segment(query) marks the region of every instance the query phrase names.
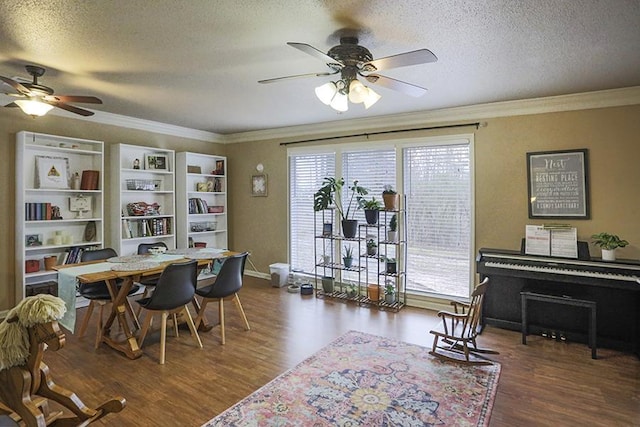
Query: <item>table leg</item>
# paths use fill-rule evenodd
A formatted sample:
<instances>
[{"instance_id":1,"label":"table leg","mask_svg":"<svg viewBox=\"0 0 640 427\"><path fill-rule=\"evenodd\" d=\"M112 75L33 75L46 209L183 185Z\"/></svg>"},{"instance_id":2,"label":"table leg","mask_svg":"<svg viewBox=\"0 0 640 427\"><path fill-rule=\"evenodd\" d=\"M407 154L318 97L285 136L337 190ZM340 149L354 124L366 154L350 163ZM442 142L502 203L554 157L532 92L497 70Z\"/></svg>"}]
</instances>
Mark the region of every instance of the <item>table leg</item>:
<instances>
[{"instance_id":1,"label":"table leg","mask_svg":"<svg viewBox=\"0 0 640 427\"><path fill-rule=\"evenodd\" d=\"M139 346L137 341L130 328L126 318L127 308L127 295L133 284L134 280L139 280L139 275L125 278L119 289L117 283L116 279L110 279L106 281L113 299L112 306L112 311L103 329L103 335L102 340L108 345L118 351L122 352L131 359L136 359L142 355L142 351ZM125 335L125 339L121 341L117 341L110 336L110 328L116 318Z\"/></svg>"}]
</instances>

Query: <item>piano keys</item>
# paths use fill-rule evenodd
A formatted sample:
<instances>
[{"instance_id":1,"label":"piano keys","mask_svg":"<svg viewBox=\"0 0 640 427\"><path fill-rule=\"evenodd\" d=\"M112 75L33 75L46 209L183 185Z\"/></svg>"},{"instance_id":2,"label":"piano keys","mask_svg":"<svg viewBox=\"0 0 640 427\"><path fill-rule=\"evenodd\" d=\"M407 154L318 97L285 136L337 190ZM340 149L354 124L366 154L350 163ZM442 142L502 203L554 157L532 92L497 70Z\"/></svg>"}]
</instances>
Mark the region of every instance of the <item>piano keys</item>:
<instances>
[{"instance_id":1,"label":"piano keys","mask_svg":"<svg viewBox=\"0 0 640 427\"><path fill-rule=\"evenodd\" d=\"M491 281L483 305L483 323L516 331L521 329L521 306L520 291L527 290L533 292L595 301L597 305L597 338L599 346L634 351L640 358L640 261L623 260L612 262L605 262L598 259L584 260L525 255L517 251L481 248L477 260L477 271L482 278L489 277ZM572 341L587 342L587 313L578 307L560 306L549 303L535 302L528 307L528 315L531 333L540 333L544 331L561 331Z\"/></svg>"}]
</instances>

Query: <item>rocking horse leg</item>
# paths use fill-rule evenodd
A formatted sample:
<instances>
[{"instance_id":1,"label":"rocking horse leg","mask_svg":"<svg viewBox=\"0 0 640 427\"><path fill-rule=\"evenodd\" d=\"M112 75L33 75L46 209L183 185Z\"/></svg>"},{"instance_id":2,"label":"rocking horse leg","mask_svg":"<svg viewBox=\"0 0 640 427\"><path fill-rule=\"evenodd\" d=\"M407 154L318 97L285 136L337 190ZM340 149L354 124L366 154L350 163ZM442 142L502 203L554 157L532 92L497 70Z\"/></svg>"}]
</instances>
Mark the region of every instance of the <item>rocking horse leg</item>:
<instances>
[{"instance_id":1,"label":"rocking horse leg","mask_svg":"<svg viewBox=\"0 0 640 427\"><path fill-rule=\"evenodd\" d=\"M37 393L37 394L56 402L68 409L76 415L78 420L85 420L97 415L96 411L87 407L76 394L54 383L51 377L48 366L43 363L40 365L41 385Z\"/></svg>"},{"instance_id":2,"label":"rocking horse leg","mask_svg":"<svg viewBox=\"0 0 640 427\"><path fill-rule=\"evenodd\" d=\"M41 427L47 426L45 416L35 403L32 401L30 392L31 384L31 375L29 371L21 367L13 367L7 370L0 371L0 401L12 411L19 415L28 427Z\"/></svg>"}]
</instances>

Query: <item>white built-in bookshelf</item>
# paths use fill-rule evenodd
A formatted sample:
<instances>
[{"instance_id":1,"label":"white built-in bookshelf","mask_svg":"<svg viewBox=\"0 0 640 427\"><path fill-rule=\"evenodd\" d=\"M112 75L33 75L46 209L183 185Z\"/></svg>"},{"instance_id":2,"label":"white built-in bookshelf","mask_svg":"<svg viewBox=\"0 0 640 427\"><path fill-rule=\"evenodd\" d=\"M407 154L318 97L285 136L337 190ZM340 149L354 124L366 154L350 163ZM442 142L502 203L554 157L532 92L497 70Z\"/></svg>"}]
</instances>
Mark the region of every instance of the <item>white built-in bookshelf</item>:
<instances>
[{"instance_id":1,"label":"white built-in bookshelf","mask_svg":"<svg viewBox=\"0 0 640 427\"><path fill-rule=\"evenodd\" d=\"M104 145L102 141L89 140L22 131L16 134L16 201L15 205L16 231L16 284L16 302L31 294L46 292L55 293L57 286L57 272L50 267L59 264L78 262L81 253L85 248L103 248L103 213Z\"/></svg>"},{"instance_id":2,"label":"white built-in bookshelf","mask_svg":"<svg viewBox=\"0 0 640 427\"><path fill-rule=\"evenodd\" d=\"M175 152L172 150L124 144L116 144L111 147L111 181L112 185L111 198L111 245L120 256L136 254L139 243L164 242L170 250L176 247L176 227L174 182Z\"/></svg>"},{"instance_id":3,"label":"white built-in bookshelf","mask_svg":"<svg viewBox=\"0 0 640 427\"><path fill-rule=\"evenodd\" d=\"M221 249L227 249L228 245L227 220L228 216L227 203L227 164L226 157L189 152L178 152L176 156L176 195L177 241L178 247L203 246Z\"/></svg>"}]
</instances>

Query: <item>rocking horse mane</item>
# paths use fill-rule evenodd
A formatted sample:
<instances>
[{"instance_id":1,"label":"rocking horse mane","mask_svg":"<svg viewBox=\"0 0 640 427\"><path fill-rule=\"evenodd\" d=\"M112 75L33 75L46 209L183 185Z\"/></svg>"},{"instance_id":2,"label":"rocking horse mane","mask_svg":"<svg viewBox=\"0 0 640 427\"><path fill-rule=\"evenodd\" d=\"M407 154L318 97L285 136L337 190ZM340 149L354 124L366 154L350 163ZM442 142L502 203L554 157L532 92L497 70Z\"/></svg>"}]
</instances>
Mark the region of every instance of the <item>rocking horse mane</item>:
<instances>
[{"instance_id":1,"label":"rocking horse mane","mask_svg":"<svg viewBox=\"0 0 640 427\"><path fill-rule=\"evenodd\" d=\"M62 318L66 311L64 301L57 297L46 294L41 294L28 297L19 302L17 306L10 310L7 316L0 325L0 371L24 364L29 356L29 335L28 328L38 324L50 322Z\"/></svg>"}]
</instances>

